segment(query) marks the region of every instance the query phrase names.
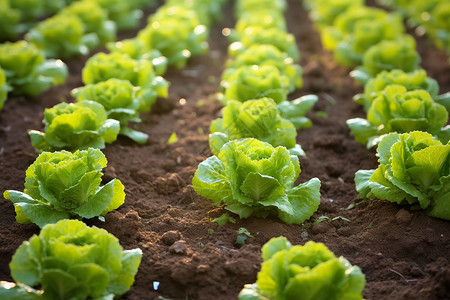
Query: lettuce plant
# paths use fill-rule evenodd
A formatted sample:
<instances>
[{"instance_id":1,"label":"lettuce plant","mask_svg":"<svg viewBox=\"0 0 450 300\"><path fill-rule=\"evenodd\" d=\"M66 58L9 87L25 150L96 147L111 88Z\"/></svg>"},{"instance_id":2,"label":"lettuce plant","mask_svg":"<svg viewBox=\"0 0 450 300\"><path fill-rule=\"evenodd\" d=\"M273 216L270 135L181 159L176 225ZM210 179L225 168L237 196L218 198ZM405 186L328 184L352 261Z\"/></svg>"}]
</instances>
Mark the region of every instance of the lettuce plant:
<instances>
[{"instance_id":1,"label":"lettuce plant","mask_svg":"<svg viewBox=\"0 0 450 300\"><path fill-rule=\"evenodd\" d=\"M232 100L227 102L227 106L223 110L223 118L216 119L211 123L209 142L212 153L218 155L220 150L225 143L232 140L251 137L268 143L275 147L280 146L285 146L292 155L304 155L303 149L296 142L297 132L295 126L288 120L282 118L278 112L276 103L271 98L263 98L256 100L250 100L243 103Z\"/></svg>"},{"instance_id":2,"label":"lettuce plant","mask_svg":"<svg viewBox=\"0 0 450 300\"><path fill-rule=\"evenodd\" d=\"M113 78L128 80L134 86L139 88L143 96L149 101L142 101L139 111L149 111L151 104L155 101L157 97L168 97L168 82L161 77L156 75L151 62L147 60L135 60L125 54L115 52L109 54L103 53L99 53L89 58L82 72L82 79L85 84L95 84Z\"/></svg>"},{"instance_id":3,"label":"lettuce plant","mask_svg":"<svg viewBox=\"0 0 450 300\"><path fill-rule=\"evenodd\" d=\"M103 45L107 42L113 41L115 39L116 31L116 24L112 21L107 19L107 14L100 5L93 1L79 1L71 3L58 14L68 16L76 16L82 21L83 29L84 34L90 34L92 38L97 40L96 45Z\"/></svg>"},{"instance_id":4,"label":"lettuce plant","mask_svg":"<svg viewBox=\"0 0 450 300\"><path fill-rule=\"evenodd\" d=\"M236 0L235 11L239 20L243 14L248 12L252 12L257 14L261 11L269 12L272 11L283 12L287 9L287 4L286 0L238 0L237 2Z\"/></svg>"},{"instance_id":5,"label":"lettuce plant","mask_svg":"<svg viewBox=\"0 0 450 300\"><path fill-rule=\"evenodd\" d=\"M365 277L358 266L353 266L342 256L338 258L324 244L309 241L303 246L297 245L293 246L284 236L270 239L262 248L262 254L263 262L255 284L246 284L238 296L239 300L287 300L294 299L337 300L362 299L362 291L365 285Z\"/></svg>"},{"instance_id":6,"label":"lettuce plant","mask_svg":"<svg viewBox=\"0 0 450 300\"><path fill-rule=\"evenodd\" d=\"M89 34L85 32L83 22L77 16L58 14L41 22L29 31L25 38L30 42L34 44L45 53L45 57L54 57L69 58L76 55L84 55L88 54L90 50L98 46L98 38L96 34Z\"/></svg>"},{"instance_id":7,"label":"lettuce plant","mask_svg":"<svg viewBox=\"0 0 450 300\"><path fill-rule=\"evenodd\" d=\"M12 8L8 1L0 1L0 16L2 16L0 19L0 41L8 40L16 38L18 35L26 30L26 25L20 23L20 11L16 9Z\"/></svg>"},{"instance_id":8,"label":"lettuce plant","mask_svg":"<svg viewBox=\"0 0 450 300\"><path fill-rule=\"evenodd\" d=\"M295 62L299 61L300 57L299 51L296 44L295 37L283 30L275 27L269 28L265 28L261 26L254 26L245 28L245 35L242 36L239 42L232 43L229 47L228 51L229 55L233 58L251 46L256 45L270 44L274 46L279 50L287 54Z\"/></svg>"},{"instance_id":9,"label":"lettuce plant","mask_svg":"<svg viewBox=\"0 0 450 300\"><path fill-rule=\"evenodd\" d=\"M74 104L60 103L51 108L45 109L43 122L45 126L44 132L34 130L28 131L33 147L40 151L52 151L64 149L72 151L78 149L97 148L101 149L105 147L105 143L111 143L116 140L120 129L120 125L119 121L107 118L107 114L102 105L96 102L86 100Z\"/></svg>"},{"instance_id":10,"label":"lettuce plant","mask_svg":"<svg viewBox=\"0 0 450 300\"><path fill-rule=\"evenodd\" d=\"M415 48L416 44L414 38L409 35L404 35L394 40L385 40L369 48L365 53L363 57L363 66L357 68L350 73L352 77L364 84L371 78L374 77L383 70L387 70L400 69L406 72L411 72L419 68L420 57Z\"/></svg>"},{"instance_id":11,"label":"lettuce plant","mask_svg":"<svg viewBox=\"0 0 450 300\"><path fill-rule=\"evenodd\" d=\"M425 131L437 136L445 143L450 139L450 126L442 127L446 125L448 118L448 113L445 107L435 102L425 90L417 90L409 91L404 87L400 85L389 85L375 98L367 114L367 119L357 118L347 120L347 123L357 141L365 144L369 148L377 144L383 135L392 132L404 133L416 130Z\"/></svg>"},{"instance_id":12,"label":"lettuce plant","mask_svg":"<svg viewBox=\"0 0 450 300\"><path fill-rule=\"evenodd\" d=\"M91 0L88 2L94 2L100 6L107 14L108 19L113 21L115 23L118 30L123 30L132 29L138 27L140 19L141 19L143 14L141 10L137 9L142 4L137 0L124 1L122 0ZM154 0L146 1L147 5L148 4L154 3Z\"/></svg>"},{"instance_id":13,"label":"lettuce plant","mask_svg":"<svg viewBox=\"0 0 450 300\"><path fill-rule=\"evenodd\" d=\"M0 67L0 109L1 111L3 107L5 102L7 99L7 94L10 88L9 87L6 83L6 78L2 69Z\"/></svg>"},{"instance_id":14,"label":"lettuce plant","mask_svg":"<svg viewBox=\"0 0 450 300\"><path fill-rule=\"evenodd\" d=\"M222 5L227 1L225 0L197 0L193 1L179 0L169 0L165 2L165 6L170 7L178 6L182 6L196 11L199 18L200 23L209 27L213 21L218 21L222 19L223 15Z\"/></svg>"},{"instance_id":15,"label":"lettuce plant","mask_svg":"<svg viewBox=\"0 0 450 300\"><path fill-rule=\"evenodd\" d=\"M160 51L163 56L167 57L169 64L179 68L184 67L189 57L197 55L205 54L209 48L208 40L209 30L205 25L200 23L198 15L196 11L182 6L174 6L172 7L164 7L158 10L157 13L150 17L148 26L139 32L138 37L148 49L156 49Z\"/></svg>"},{"instance_id":16,"label":"lettuce plant","mask_svg":"<svg viewBox=\"0 0 450 300\"><path fill-rule=\"evenodd\" d=\"M4 192L5 199L10 199L14 204L17 222L23 224L34 223L41 227L47 224L70 218L91 218L104 215L122 205L125 197L124 188L119 179L114 179L101 187L102 168L106 167L107 161L103 153L98 149L89 148L88 150L83 150L72 153L67 151L51 152L44 152L40 154L33 164L29 166L26 172L25 187L24 192L9 190Z\"/></svg>"},{"instance_id":17,"label":"lettuce plant","mask_svg":"<svg viewBox=\"0 0 450 300\"><path fill-rule=\"evenodd\" d=\"M373 101L386 87L386 86L395 84L404 86L407 91L422 89L428 92L432 98L436 100L439 89L437 81L427 76L426 70L421 69L410 72L406 72L399 69L395 69L390 71L383 71L377 74L374 78L370 79L364 87L364 94L357 94L353 99L358 103L364 105L365 110L368 111Z\"/></svg>"},{"instance_id":18,"label":"lettuce plant","mask_svg":"<svg viewBox=\"0 0 450 300\"><path fill-rule=\"evenodd\" d=\"M355 7L359 7L363 6L364 2L363 0L309 0L305 1L305 4L310 11L310 15L316 26L321 30L328 26L332 26L339 15L344 15L346 11L351 9Z\"/></svg>"},{"instance_id":19,"label":"lettuce plant","mask_svg":"<svg viewBox=\"0 0 450 300\"><path fill-rule=\"evenodd\" d=\"M228 37L228 39L234 42L239 41L245 34L247 28L256 26L266 28L266 29L273 28L277 28L284 31L287 31L286 21L282 12L276 11L264 10L260 9L255 11L253 10L243 13L237 21L234 28Z\"/></svg>"},{"instance_id":20,"label":"lettuce plant","mask_svg":"<svg viewBox=\"0 0 450 300\"><path fill-rule=\"evenodd\" d=\"M223 80L221 84L224 91L224 93L219 95L219 100L224 104L231 100L236 100L242 102L249 100L267 97L273 99L277 104L285 100L290 90L290 80L287 76L283 76L280 72L278 68L272 65L264 65L260 67L255 65L251 66L242 66L236 69L234 73L229 75L226 80Z\"/></svg>"},{"instance_id":21,"label":"lettuce plant","mask_svg":"<svg viewBox=\"0 0 450 300\"><path fill-rule=\"evenodd\" d=\"M167 58L163 56L159 50L155 49L148 49L140 39L134 38L122 40L114 43L108 43L107 47L111 52L115 52L128 55L130 57L136 60L146 60L151 61L156 75L161 76L166 72L167 68L168 62Z\"/></svg>"},{"instance_id":22,"label":"lettuce plant","mask_svg":"<svg viewBox=\"0 0 450 300\"><path fill-rule=\"evenodd\" d=\"M253 216L264 218L275 213L284 222L290 224L300 224L311 217L317 209L320 202L320 180L315 178L294 187L294 183L301 172L298 157L289 153L285 147L276 147L253 138L247 138L230 141L222 147L217 156L213 156L200 163L192 181L193 187L198 194L212 200L216 206L226 204L225 209L237 214L242 218Z\"/></svg>"},{"instance_id":23,"label":"lettuce plant","mask_svg":"<svg viewBox=\"0 0 450 300\"><path fill-rule=\"evenodd\" d=\"M0 295L7 295L7 299L37 300L54 299L90 299L103 300L116 298L128 291L133 283L141 261L142 253L141 249L123 250L117 238L103 229L88 226L77 220L64 220L54 224L47 225L41 230L39 235L33 235L29 240L22 243L16 251L10 263L11 275L20 287L9 290L4 287L0 286ZM43 290L37 291L30 287L37 287Z\"/></svg>"},{"instance_id":24,"label":"lettuce plant","mask_svg":"<svg viewBox=\"0 0 450 300\"><path fill-rule=\"evenodd\" d=\"M229 77L235 73L237 69L243 66L249 66L258 65L259 67L267 65L275 66L279 71L282 76L286 76L290 80L289 89L290 93L297 88L301 88L303 84L301 67L293 62L292 58L274 46L269 44L264 44L262 45L253 45L246 49L236 57L233 59L228 60L225 71L222 76L222 80L227 81Z\"/></svg>"},{"instance_id":25,"label":"lettuce plant","mask_svg":"<svg viewBox=\"0 0 450 300\"><path fill-rule=\"evenodd\" d=\"M379 166L376 170L361 170L356 173L355 178L356 188L362 199L372 199L376 198L400 204L419 205L427 214L431 216L450 220L450 143L444 144L434 138L428 133L415 131L402 134L392 133L384 137L379 144L377 151Z\"/></svg>"},{"instance_id":26,"label":"lettuce plant","mask_svg":"<svg viewBox=\"0 0 450 300\"><path fill-rule=\"evenodd\" d=\"M5 74L7 83L12 89L14 94L38 95L39 94L53 85L58 85L64 82L68 73L66 65L60 60L45 59L43 53L36 48L33 44L30 44L25 41L13 42L6 42L0 45L0 68L2 68Z\"/></svg>"},{"instance_id":27,"label":"lettuce plant","mask_svg":"<svg viewBox=\"0 0 450 300\"><path fill-rule=\"evenodd\" d=\"M132 129L128 127L128 122L141 122L139 115L139 109L151 106L156 99L153 97L148 97L149 93L143 93L141 89L136 88L127 80L111 78L106 81L95 84L90 84L86 86L78 88L72 91L72 95L77 98L77 102L87 100L91 100L101 104L105 109L109 119L114 119L120 122L120 130L119 134L125 135L139 144L145 144L148 138L147 134Z\"/></svg>"}]
</instances>

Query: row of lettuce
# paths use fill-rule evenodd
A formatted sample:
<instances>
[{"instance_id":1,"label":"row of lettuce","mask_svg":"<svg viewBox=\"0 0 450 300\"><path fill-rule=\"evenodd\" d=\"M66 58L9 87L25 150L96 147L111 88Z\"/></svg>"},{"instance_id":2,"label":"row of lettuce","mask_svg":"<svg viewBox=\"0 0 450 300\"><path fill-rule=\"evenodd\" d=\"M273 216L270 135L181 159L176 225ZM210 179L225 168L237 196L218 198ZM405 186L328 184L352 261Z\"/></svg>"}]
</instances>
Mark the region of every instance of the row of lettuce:
<instances>
[{"instance_id":1,"label":"row of lettuce","mask_svg":"<svg viewBox=\"0 0 450 300\"><path fill-rule=\"evenodd\" d=\"M298 155L304 155L302 148L296 142L297 129L309 127L312 123L304 116L317 100L316 96L308 95L292 101L286 100L289 93L302 86L302 70L297 63L300 59L294 36L287 32L284 16L286 1L237 0L235 6L237 21L234 29L224 29L232 43L228 49L229 57L222 78L219 99L225 106L222 110L222 117L213 121L210 127L209 145L214 155L200 163L192 181L193 187L197 193L211 200L218 206L224 205L225 209L236 214L241 218L277 216L284 222L290 224L300 224L311 217L318 208L320 201L320 180L315 178L294 187L295 182L301 172ZM283 236L271 240L262 247L263 262L256 283L245 285L239 296L240 300L285 299L362 299L361 293L365 283L365 278L359 267L353 266L343 257L338 258L321 243L309 242L303 246L292 246Z\"/></svg>"},{"instance_id":2,"label":"row of lettuce","mask_svg":"<svg viewBox=\"0 0 450 300\"><path fill-rule=\"evenodd\" d=\"M450 126L448 125L450 105L450 93L438 95L439 87L435 80L427 76L426 71L419 67L421 59L415 48L415 41L412 36L406 34L401 17L395 13L388 13L381 9L364 6L363 1L337 0L330 1L312 0L305 2L320 32L324 47L334 52L335 60L345 66L356 67L350 74L364 85L364 93L355 96L354 100L363 105L367 115L366 119L361 118L349 119L347 123L356 140L370 147L378 146L379 167L375 170L360 170L355 175L356 188L362 199L380 199L407 205L417 206L424 210L428 215L450 220Z\"/></svg>"},{"instance_id":3,"label":"row of lettuce","mask_svg":"<svg viewBox=\"0 0 450 300\"><path fill-rule=\"evenodd\" d=\"M427 34L438 48L445 50L450 55L450 3L445 0L431 0L427 1L413 0L378 0L379 3L397 11L401 14L403 18L407 20L407 24L416 29L416 32L420 34Z\"/></svg>"},{"instance_id":4,"label":"row of lettuce","mask_svg":"<svg viewBox=\"0 0 450 300\"><path fill-rule=\"evenodd\" d=\"M121 206L125 199L124 187L118 178L102 185L102 168L106 167L107 161L101 150L108 143L113 142L120 132L143 145L149 137L144 133L128 128L128 121L140 122L139 113L150 109L158 96L167 97L169 84L160 76L166 71L167 64L182 66L190 55L183 55L183 59L171 60L171 48L158 47L157 40L152 44L139 37L156 35L160 24L171 24L172 30L159 35L157 39L173 38L174 32L184 30L188 33L178 42L185 48L180 52L198 54L192 47L200 38L206 43L209 23L203 25L211 14L207 7L218 13L217 1L169 1L149 18L149 24L139 35L137 42L129 40L110 45L111 53L98 53L89 59L82 71L83 86L72 91L76 103L60 103L44 111L44 132L33 130L29 131L32 144L41 153L32 165L26 171L25 188L23 192L11 190L4 191L4 199L10 199L14 205L17 222L23 224L34 223L42 228L39 236L35 235L28 241L23 242L14 255L10 264L11 275L16 283L0 282L0 299L112 299L125 293L132 285L142 257L142 251L138 249L124 251L116 238L103 229L87 226L79 220L97 217L102 221L107 213ZM140 53L135 60L126 52ZM202 46L202 53L207 50L207 46ZM161 56L161 52L168 57Z\"/></svg>"},{"instance_id":5,"label":"row of lettuce","mask_svg":"<svg viewBox=\"0 0 450 300\"><path fill-rule=\"evenodd\" d=\"M2 26L0 39L12 38L30 27L24 25L55 12L55 15L36 23L25 35L25 40L14 42L5 42L0 45L0 111L3 106L9 91L13 95L28 95L35 96L52 86L64 83L68 73L67 66L59 59L65 59L78 55L85 55L95 48L115 40L117 29L128 29L136 27L142 14L140 8L153 5L154 1L143 1L139 0L127 1L117 0L113 1L93 0L71 1L67 4L64 0L44 1L28 1L18 0L13 1L3 0L0 5L0 11Z\"/></svg>"}]
</instances>

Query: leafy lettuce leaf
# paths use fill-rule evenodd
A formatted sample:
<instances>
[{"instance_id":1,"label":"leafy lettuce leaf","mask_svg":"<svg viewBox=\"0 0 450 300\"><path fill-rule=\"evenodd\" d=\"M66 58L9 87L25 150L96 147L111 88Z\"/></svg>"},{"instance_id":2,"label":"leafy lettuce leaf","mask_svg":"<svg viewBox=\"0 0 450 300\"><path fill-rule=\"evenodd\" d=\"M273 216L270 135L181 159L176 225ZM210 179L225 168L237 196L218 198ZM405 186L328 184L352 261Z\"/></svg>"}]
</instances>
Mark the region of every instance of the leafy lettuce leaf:
<instances>
[{"instance_id":1,"label":"leafy lettuce leaf","mask_svg":"<svg viewBox=\"0 0 450 300\"><path fill-rule=\"evenodd\" d=\"M41 227L49 223L55 223L60 220L70 218L91 218L104 215L108 212L116 209L124 203L125 194L123 185L117 178L100 187L102 174L101 169L106 166L107 161L101 150L89 148L88 150L77 151L73 153L65 151L55 152L42 152L31 166L26 171L25 187L24 192L9 190L4 192L5 199L10 199L14 204L17 222L25 224L32 222Z\"/></svg>"},{"instance_id":2,"label":"leafy lettuce leaf","mask_svg":"<svg viewBox=\"0 0 450 300\"><path fill-rule=\"evenodd\" d=\"M280 219L289 224L293 223L299 224L310 218L317 209L320 202L320 182L316 177L301 185L294 187L294 183L300 173L300 168L298 157L290 154L286 148L280 146L276 148L269 144L253 138L244 138L230 141L221 148L217 156L213 156L199 164L192 183L197 193L212 200L215 205L227 204L226 209L237 214L242 218L254 216L263 218L276 213Z\"/></svg>"}]
</instances>

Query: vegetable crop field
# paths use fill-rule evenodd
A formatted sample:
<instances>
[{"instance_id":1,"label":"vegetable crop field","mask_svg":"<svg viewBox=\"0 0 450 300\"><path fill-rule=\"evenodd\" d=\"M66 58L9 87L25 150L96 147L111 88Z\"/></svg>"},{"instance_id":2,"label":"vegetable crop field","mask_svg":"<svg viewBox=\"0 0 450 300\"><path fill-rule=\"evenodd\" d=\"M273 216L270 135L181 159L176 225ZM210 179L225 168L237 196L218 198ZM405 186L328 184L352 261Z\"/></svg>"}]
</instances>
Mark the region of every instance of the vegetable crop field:
<instances>
[{"instance_id":1,"label":"vegetable crop field","mask_svg":"<svg viewBox=\"0 0 450 300\"><path fill-rule=\"evenodd\" d=\"M450 299L450 65L449 52L450 29L434 32L429 25L413 23L408 14L385 17L385 12L397 10L386 1L362 1L334 0L325 5L360 5L383 10L379 15L363 12L341 11L342 29L324 28L324 0L276 0L184 1L156 1L150 8L142 6L143 15L137 28L134 23L139 15L127 10L127 16L109 12L109 20L94 26L75 44L75 33L62 44L59 38L45 36L44 20L28 32L13 30L0 38L12 41L24 38L44 52L35 71L21 70L23 78L11 81L12 62L5 62L6 53L19 52L19 44L12 50L0 50L0 190L0 299L24 299L229 300L366 299ZM52 240L52 227L61 224L69 234L78 227L89 235L64 238L70 246L102 240L109 250L94 250L104 261L88 267L84 257L44 257L70 251ZM371 98L366 88L387 64L405 66L400 76L425 69L426 83L380 86L377 96ZM177 15L182 10L163 11L166 5L200 2L196 22L191 14L175 19L202 24L188 34L161 18L164 13ZM27 298L10 295L5 281L27 284L40 291ZM261 5L278 7L284 20L256 14ZM123 249L103 230L86 229L81 222L104 229L117 238ZM376 42L393 51L385 56L376 52ZM302 253L320 252L301 266ZM84 264L64 269L62 261L78 261ZM64 9L54 20L75 18ZM368 16L357 37L356 20ZM262 23L260 40L252 37L258 22ZM265 56L271 62L257 66L253 61ZM445 11L450 18L450 4L437 0ZM371 65L368 56L381 58L380 65ZM377 21L389 23L392 28L374 27ZM33 243L42 232L42 250ZM92 8L72 8L81 16ZM73 122L57 118L66 113L73 117ZM412 55L394 56L396 46L402 55L410 50ZM105 44L113 39L116 28L118 44ZM93 39L92 32L101 27L103 32ZM68 277L75 282L67 288ZM83 280L77 274L89 274Z\"/></svg>"}]
</instances>

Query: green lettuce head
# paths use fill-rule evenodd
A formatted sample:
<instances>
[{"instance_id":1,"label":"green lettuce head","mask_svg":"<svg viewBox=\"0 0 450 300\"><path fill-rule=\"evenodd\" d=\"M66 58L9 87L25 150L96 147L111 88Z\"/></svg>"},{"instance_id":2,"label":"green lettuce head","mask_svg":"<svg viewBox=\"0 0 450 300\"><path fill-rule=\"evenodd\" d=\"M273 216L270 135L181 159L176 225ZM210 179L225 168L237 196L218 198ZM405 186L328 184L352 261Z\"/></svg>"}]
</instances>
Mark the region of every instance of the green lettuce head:
<instances>
[{"instance_id":1,"label":"green lettuce head","mask_svg":"<svg viewBox=\"0 0 450 300\"><path fill-rule=\"evenodd\" d=\"M285 18L282 11L270 11L262 9L256 11L253 9L248 12L242 13L235 25L235 29L231 31L230 36L229 34L228 39L234 42L239 41L245 34L247 28L257 26L262 27L268 29L273 28L277 28L284 31L287 31Z\"/></svg>"},{"instance_id":2,"label":"green lettuce head","mask_svg":"<svg viewBox=\"0 0 450 300\"><path fill-rule=\"evenodd\" d=\"M103 229L95 227L89 227L79 220L62 220L55 224L46 225L41 231L39 235L33 235L29 240L22 243L14 254L10 263L11 275L22 289L7 290L0 285L0 295L5 294L11 299L41 300L50 299L90 299L97 300L114 299L128 291L134 281L142 256L142 251L138 248L124 251L117 238ZM30 287L34 286L43 290L37 291Z\"/></svg>"},{"instance_id":3,"label":"green lettuce head","mask_svg":"<svg viewBox=\"0 0 450 300\"><path fill-rule=\"evenodd\" d=\"M389 85L375 98L367 114L367 119L356 118L348 120L347 123L358 142L367 144L368 149L378 143L383 135L392 132L404 133L417 130L425 131L437 136L445 143L450 139L450 128L447 126L443 128L446 124L448 120L448 113L445 107L435 102L425 90L418 90L408 91L404 86L398 85Z\"/></svg>"},{"instance_id":4,"label":"green lettuce head","mask_svg":"<svg viewBox=\"0 0 450 300\"><path fill-rule=\"evenodd\" d=\"M41 227L49 223L55 223L60 220L71 218L91 218L104 215L108 212L116 209L124 203L125 194L123 184L117 179L112 180L104 186L100 186L102 179L102 168L106 167L107 161L103 153L98 149L89 149L72 153L67 151L53 152L43 152L26 171L25 188L23 193L18 191L8 190L4 192L5 199L11 199L15 208L17 222L23 224L34 223Z\"/></svg>"},{"instance_id":5,"label":"green lettuce head","mask_svg":"<svg viewBox=\"0 0 450 300\"><path fill-rule=\"evenodd\" d=\"M43 122L45 126L44 132L32 130L28 133L34 148L40 151L52 151L64 149L73 151L79 149L96 148L103 149L106 143L111 143L116 140L120 129L120 125L119 121L107 118L107 113L101 104L91 101L85 100L77 103L60 103L51 108L45 109Z\"/></svg>"},{"instance_id":6,"label":"green lettuce head","mask_svg":"<svg viewBox=\"0 0 450 300\"><path fill-rule=\"evenodd\" d=\"M114 78L130 81L133 86L138 87L144 91L139 93L148 94L143 97L152 100L141 102L142 106L139 111L149 111L151 104L155 101L157 97L168 97L168 82L156 74L150 61L144 59L136 60L123 53L114 52L109 54L103 53L99 53L89 58L82 72L82 79L84 84L93 84L105 81L109 79Z\"/></svg>"},{"instance_id":7,"label":"green lettuce head","mask_svg":"<svg viewBox=\"0 0 450 300\"><path fill-rule=\"evenodd\" d=\"M231 59L227 62L227 67L222 76L222 80L226 81L235 73L237 69L243 66L251 66L256 65L260 67L267 65L275 66L279 71L282 76L286 76L290 80L289 89L290 92L302 87L303 83L302 76L302 71L301 67L293 62L292 58L285 53L278 50L275 46L268 44L264 44L262 45L253 45L246 49L235 58Z\"/></svg>"},{"instance_id":8,"label":"green lettuce head","mask_svg":"<svg viewBox=\"0 0 450 300\"><path fill-rule=\"evenodd\" d=\"M223 110L223 118L217 119L212 122L210 129L211 134L209 140L210 147L213 154L217 155L224 144L228 141L243 138L254 138L270 144L275 147L279 146L283 146L287 148L291 154L298 155L304 155L303 149L296 142L297 131L295 127L289 120L283 119L280 115L275 102L269 98L263 98L256 100L250 100L243 103L232 100L227 102L227 106Z\"/></svg>"},{"instance_id":9,"label":"green lettuce head","mask_svg":"<svg viewBox=\"0 0 450 300\"><path fill-rule=\"evenodd\" d=\"M390 71L382 71L375 77L369 80L364 87L364 94L359 94L354 97L355 102L363 104L367 112L375 98L389 85L395 84L404 86L407 91L422 89L428 92L433 99L436 99L439 89L438 83L433 79L427 76L426 70L421 69L410 72L406 72L399 69L395 69Z\"/></svg>"},{"instance_id":10,"label":"green lettuce head","mask_svg":"<svg viewBox=\"0 0 450 300\"><path fill-rule=\"evenodd\" d=\"M396 39L383 41L369 48L365 53L363 57L363 66L356 68L350 75L360 82L364 84L373 77L374 77L383 70L390 71L388 70L399 69L407 72L411 72L419 68L420 57L416 49L416 44L414 38L409 35L402 35Z\"/></svg>"},{"instance_id":11,"label":"green lettuce head","mask_svg":"<svg viewBox=\"0 0 450 300\"><path fill-rule=\"evenodd\" d=\"M262 300L275 299L280 300L303 299L328 300L352 300L362 299L362 291L365 285L365 277L358 266L353 266L342 256L338 258L324 244L309 241L303 246L297 245L293 246L284 236L270 239L262 248L262 254L263 262L255 284L246 284L238 296L239 300Z\"/></svg>"},{"instance_id":12,"label":"green lettuce head","mask_svg":"<svg viewBox=\"0 0 450 300\"><path fill-rule=\"evenodd\" d=\"M53 85L59 85L64 83L68 73L66 65L60 60L45 59L44 55L36 46L25 41L12 42L6 42L0 45L0 67L4 71L8 84L12 89L12 93L19 95L25 94L28 95L37 95Z\"/></svg>"},{"instance_id":13,"label":"green lettuce head","mask_svg":"<svg viewBox=\"0 0 450 300\"><path fill-rule=\"evenodd\" d=\"M221 83L224 93L218 96L220 101L225 104L230 100L236 100L242 102L249 100L263 98L265 97L273 99L277 104L287 99L287 95L290 89L290 80L287 76L283 76L280 72L278 68L272 65L266 65L260 66L254 65L252 66L243 66L236 69L237 70Z\"/></svg>"},{"instance_id":14,"label":"green lettuce head","mask_svg":"<svg viewBox=\"0 0 450 300\"><path fill-rule=\"evenodd\" d=\"M351 9L355 7L362 7L364 3L364 0L311 0L307 1L304 1L310 11L310 15L316 26L321 30L328 26L332 26L339 15L344 15L346 11Z\"/></svg>"},{"instance_id":15,"label":"green lettuce head","mask_svg":"<svg viewBox=\"0 0 450 300\"><path fill-rule=\"evenodd\" d=\"M148 97L148 93L142 93L143 90L136 88L127 80L111 78L106 81L100 82L96 84L90 84L76 89L72 91L72 95L76 97L77 101L91 100L101 104L105 108L108 118L116 120L120 122L120 134L127 136L140 144L145 144L148 138L147 134L134 130L128 127L129 121L137 122L141 122L139 115L139 109L149 107L157 100L153 97Z\"/></svg>"},{"instance_id":16,"label":"green lettuce head","mask_svg":"<svg viewBox=\"0 0 450 300\"><path fill-rule=\"evenodd\" d=\"M253 216L264 218L272 214L277 214L282 221L289 224L300 224L311 217L317 209L320 202L320 181L316 178L294 187L294 183L301 172L298 157L290 154L286 148L280 146L275 148L270 144L251 138L232 140L223 146L217 156L213 156L199 164L192 183L195 190L198 194L210 199L217 205L226 204L226 209L237 214L242 218Z\"/></svg>"},{"instance_id":17,"label":"green lettuce head","mask_svg":"<svg viewBox=\"0 0 450 300\"><path fill-rule=\"evenodd\" d=\"M376 170L361 170L356 173L355 180L357 190L363 199L372 199L376 198L400 204L418 204L430 216L450 220L450 143L444 144L433 138L431 134L418 131L402 134L392 133L384 137L379 144L377 151L379 166Z\"/></svg>"}]
</instances>

